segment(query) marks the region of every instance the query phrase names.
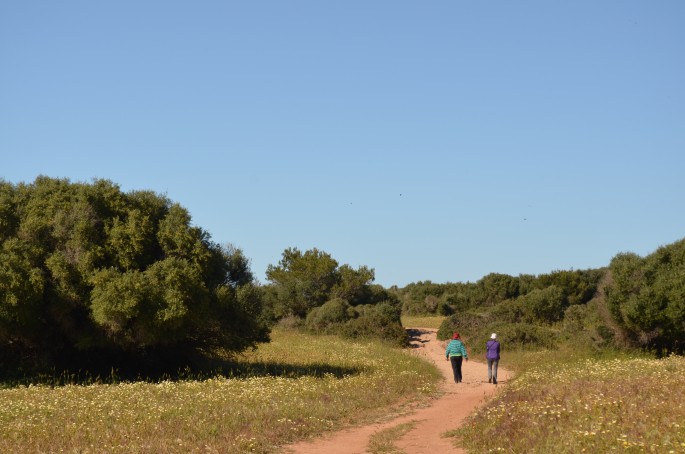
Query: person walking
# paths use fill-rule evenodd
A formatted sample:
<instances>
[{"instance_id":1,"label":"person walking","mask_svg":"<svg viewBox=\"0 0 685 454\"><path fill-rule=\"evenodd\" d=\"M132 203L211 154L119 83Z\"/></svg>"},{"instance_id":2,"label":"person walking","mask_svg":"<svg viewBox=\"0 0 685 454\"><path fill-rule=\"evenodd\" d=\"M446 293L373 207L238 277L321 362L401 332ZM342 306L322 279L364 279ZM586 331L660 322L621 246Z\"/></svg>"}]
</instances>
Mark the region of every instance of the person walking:
<instances>
[{"instance_id":1,"label":"person walking","mask_svg":"<svg viewBox=\"0 0 685 454\"><path fill-rule=\"evenodd\" d=\"M487 341L486 346L486 357L488 368L488 383L497 384L497 374L498 364L500 357L500 344L497 340L497 336L495 332L491 334L491 339Z\"/></svg>"},{"instance_id":2,"label":"person walking","mask_svg":"<svg viewBox=\"0 0 685 454\"><path fill-rule=\"evenodd\" d=\"M455 383L462 383L462 364L463 360L468 361L468 356L465 345L461 340L459 333L455 332L453 335L452 339L448 344L446 348L446 360L451 362Z\"/></svg>"}]
</instances>

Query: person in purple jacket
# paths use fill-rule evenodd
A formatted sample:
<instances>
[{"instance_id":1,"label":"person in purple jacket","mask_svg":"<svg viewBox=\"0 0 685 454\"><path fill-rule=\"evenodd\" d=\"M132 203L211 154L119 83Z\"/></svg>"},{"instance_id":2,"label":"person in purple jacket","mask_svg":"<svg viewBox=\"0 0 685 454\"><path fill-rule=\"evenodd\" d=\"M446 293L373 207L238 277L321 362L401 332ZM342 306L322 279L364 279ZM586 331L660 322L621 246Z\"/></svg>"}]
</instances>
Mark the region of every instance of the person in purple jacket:
<instances>
[{"instance_id":1,"label":"person in purple jacket","mask_svg":"<svg viewBox=\"0 0 685 454\"><path fill-rule=\"evenodd\" d=\"M495 332L491 334L491 339L487 341L486 346L486 356L488 367L488 383L497 384L497 374L498 364L500 357L500 343L496 340L497 336Z\"/></svg>"}]
</instances>

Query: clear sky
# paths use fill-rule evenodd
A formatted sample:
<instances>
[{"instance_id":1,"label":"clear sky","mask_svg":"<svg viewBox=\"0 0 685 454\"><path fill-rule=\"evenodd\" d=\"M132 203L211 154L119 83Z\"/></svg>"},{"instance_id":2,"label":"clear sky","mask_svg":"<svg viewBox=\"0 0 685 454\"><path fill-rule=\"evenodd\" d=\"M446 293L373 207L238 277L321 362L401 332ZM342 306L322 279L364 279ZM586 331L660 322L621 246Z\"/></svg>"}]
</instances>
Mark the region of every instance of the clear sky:
<instances>
[{"instance_id":1,"label":"clear sky","mask_svg":"<svg viewBox=\"0 0 685 454\"><path fill-rule=\"evenodd\" d=\"M251 260L252 269L262 283L267 265L278 263L284 248L321 249L341 263L375 268L377 283L387 286L426 280L437 282L473 282L492 271L512 275L604 267L619 251L646 255L685 236L685 2L681 0L406 1L402 0L289 1L6 1L0 3L0 178L12 183L32 182L39 174L82 182L108 178L126 190L150 189L182 204L217 243L239 246Z\"/></svg>"}]
</instances>

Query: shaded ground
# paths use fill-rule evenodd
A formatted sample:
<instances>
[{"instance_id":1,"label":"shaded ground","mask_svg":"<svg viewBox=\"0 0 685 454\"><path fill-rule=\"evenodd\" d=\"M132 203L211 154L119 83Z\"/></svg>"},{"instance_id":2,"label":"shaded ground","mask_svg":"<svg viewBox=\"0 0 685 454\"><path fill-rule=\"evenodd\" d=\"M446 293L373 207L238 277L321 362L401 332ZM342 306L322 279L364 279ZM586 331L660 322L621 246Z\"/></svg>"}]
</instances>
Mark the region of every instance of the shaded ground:
<instances>
[{"instance_id":1,"label":"shaded ground","mask_svg":"<svg viewBox=\"0 0 685 454\"><path fill-rule=\"evenodd\" d=\"M376 433L407 423L413 423L413 428L396 440L395 445L400 451L410 454L464 453L461 449L453 447L451 439L441 437L446 432L458 428L469 414L479 405L496 392L499 386L506 385L510 373L500 368L499 373L499 384L495 386L487 382L487 365L482 362L470 361L463 364L463 382L459 384L453 383L451 365L445 358L445 342L436 341L436 329L414 328L408 330L411 337L415 353L435 362L444 377L439 386L443 392L440 397L432 401L431 405L385 422L357 427L334 433L319 439L299 443L286 447L285 452L296 454L359 454L368 453L369 440Z\"/></svg>"}]
</instances>

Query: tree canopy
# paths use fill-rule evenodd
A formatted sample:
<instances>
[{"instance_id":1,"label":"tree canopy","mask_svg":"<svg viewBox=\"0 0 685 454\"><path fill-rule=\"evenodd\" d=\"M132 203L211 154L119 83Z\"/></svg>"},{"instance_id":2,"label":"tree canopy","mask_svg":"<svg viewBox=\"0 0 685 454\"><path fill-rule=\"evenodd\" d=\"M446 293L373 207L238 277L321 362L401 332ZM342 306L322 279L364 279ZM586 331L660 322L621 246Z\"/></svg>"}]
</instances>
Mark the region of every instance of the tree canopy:
<instances>
[{"instance_id":1,"label":"tree canopy","mask_svg":"<svg viewBox=\"0 0 685 454\"><path fill-rule=\"evenodd\" d=\"M49 363L67 355L91 352L139 352L152 349L181 347L197 351L218 348L239 351L268 339L268 327L261 320L261 300L246 258L239 249L214 243L207 232L191 223L191 216L185 208L163 196L147 191L122 192L119 186L107 180L96 180L91 183L73 183L66 179L39 177L32 183L15 185L0 180L0 356L16 355Z\"/></svg>"},{"instance_id":2,"label":"tree canopy","mask_svg":"<svg viewBox=\"0 0 685 454\"><path fill-rule=\"evenodd\" d=\"M615 319L634 341L646 348L653 349L660 353L673 351L681 353L685 350L685 238L670 245L661 247L651 254L643 258L633 253L620 253L611 260L610 269L613 282L607 290L607 297Z\"/></svg>"},{"instance_id":3,"label":"tree canopy","mask_svg":"<svg viewBox=\"0 0 685 454\"><path fill-rule=\"evenodd\" d=\"M269 265L266 274L267 278L275 287L279 304L283 315L291 314L300 317L305 317L313 309L322 305L331 299L340 298L353 305L373 303L374 293L371 284L375 278L374 271L364 266L354 269L348 265L339 266L338 262L327 253L314 248L303 252L296 248L288 248L283 252L282 257L277 266Z\"/></svg>"}]
</instances>

